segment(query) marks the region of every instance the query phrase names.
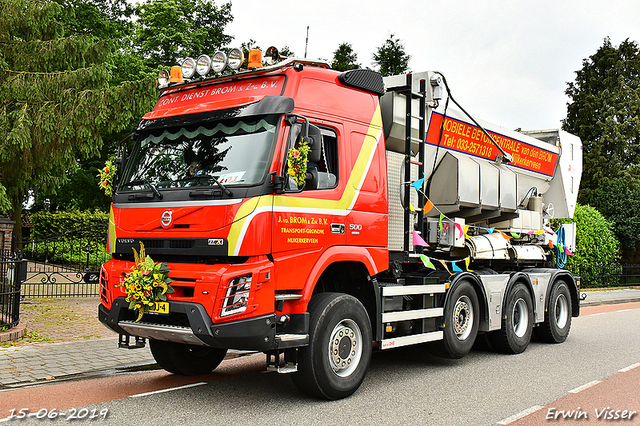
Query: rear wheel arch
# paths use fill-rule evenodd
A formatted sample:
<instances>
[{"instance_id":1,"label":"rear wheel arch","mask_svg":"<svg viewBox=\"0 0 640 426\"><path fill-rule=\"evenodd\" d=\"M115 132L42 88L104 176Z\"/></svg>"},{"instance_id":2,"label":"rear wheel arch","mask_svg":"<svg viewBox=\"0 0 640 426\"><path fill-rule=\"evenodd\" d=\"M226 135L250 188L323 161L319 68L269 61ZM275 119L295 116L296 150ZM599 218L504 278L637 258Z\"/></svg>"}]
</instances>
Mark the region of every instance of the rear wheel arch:
<instances>
[{"instance_id":1,"label":"rear wheel arch","mask_svg":"<svg viewBox=\"0 0 640 426\"><path fill-rule=\"evenodd\" d=\"M531 280L528 274L521 272L515 272L510 278L504 293L502 304L503 308L506 306L509 294L514 286L517 284L523 284L527 289L531 298L533 305L534 314L535 316L536 304L535 302L536 298L536 294L533 288Z\"/></svg>"},{"instance_id":2,"label":"rear wheel arch","mask_svg":"<svg viewBox=\"0 0 640 426\"><path fill-rule=\"evenodd\" d=\"M574 276L567 271L561 270L552 276L550 285L547 292L545 302L545 314L548 312L551 301L551 294L554 286L561 281L567 285L571 298L572 317L576 317L579 316L579 304L578 287Z\"/></svg>"}]
</instances>

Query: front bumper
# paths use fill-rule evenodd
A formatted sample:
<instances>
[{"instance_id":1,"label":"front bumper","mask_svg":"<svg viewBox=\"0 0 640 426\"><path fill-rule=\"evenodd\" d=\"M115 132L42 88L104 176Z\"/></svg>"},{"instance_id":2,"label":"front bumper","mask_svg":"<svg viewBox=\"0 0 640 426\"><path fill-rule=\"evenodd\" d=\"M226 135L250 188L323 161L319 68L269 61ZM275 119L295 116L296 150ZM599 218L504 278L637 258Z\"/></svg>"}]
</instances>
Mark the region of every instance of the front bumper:
<instances>
[{"instance_id":1,"label":"front bumper","mask_svg":"<svg viewBox=\"0 0 640 426\"><path fill-rule=\"evenodd\" d=\"M278 345L276 341L276 315L272 314L259 317L246 319L220 324L214 324L203 306L197 303L169 301L169 315L163 315L145 314L139 322L135 322L138 313L128 309L129 304L124 297L117 297L109 310L101 304L98 309L98 318L106 326L117 333L160 340L226 349L238 349L264 351L276 349Z\"/></svg>"}]
</instances>

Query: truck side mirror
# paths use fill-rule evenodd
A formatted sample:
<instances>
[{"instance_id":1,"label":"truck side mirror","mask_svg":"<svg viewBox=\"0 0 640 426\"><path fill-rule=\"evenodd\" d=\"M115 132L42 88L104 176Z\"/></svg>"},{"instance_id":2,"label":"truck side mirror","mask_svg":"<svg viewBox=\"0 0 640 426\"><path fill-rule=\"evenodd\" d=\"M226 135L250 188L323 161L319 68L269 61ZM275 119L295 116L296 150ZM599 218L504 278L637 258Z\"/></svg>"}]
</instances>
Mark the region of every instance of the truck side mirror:
<instances>
[{"instance_id":1,"label":"truck side mirror","mask_svg":"<svg viewBox=\"0 0 640 426\"><path fill-rule=\"evenodd\" d=\"M308 127L308 135L306 136L310 149L308 155L308 162L313 163L317 163L321 161L322 155L322 137L320 129L316 126L311 124Z\"/></svg>"},{"instance_id":2,"label":"truck side mirror","mask_svg":"<svg viewBox=\"0 0 640 426\"><path fill-rule=\"evenodd\" d=\"M274 190L276 194L280 195L285 193L285 186L286 178L282 176L277 176L276 172L272 172L271 175L271 182L274 187Z\"/></svg>"}]
</instances>

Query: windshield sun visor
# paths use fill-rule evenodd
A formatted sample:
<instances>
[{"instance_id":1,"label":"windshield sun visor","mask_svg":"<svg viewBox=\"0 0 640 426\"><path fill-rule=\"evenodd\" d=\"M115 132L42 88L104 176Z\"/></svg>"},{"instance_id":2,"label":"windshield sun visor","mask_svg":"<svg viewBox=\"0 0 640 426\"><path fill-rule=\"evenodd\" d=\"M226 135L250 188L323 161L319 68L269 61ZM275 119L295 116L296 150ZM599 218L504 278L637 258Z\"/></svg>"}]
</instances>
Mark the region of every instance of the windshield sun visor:
<instances>
[{"instance_id":1,"label":"windshield sun visor","mask_svg":"<svg viewBox=\"0 0 640 426\"><path fill-rule=\"evenodd\" d=\"M159 128L171 127L186 126L196 123L202 123L254 116L276 114L283 114L292 112L295 106L294 100L289 97L270 95L266 95L261 100L234 108L198 113L151 119L145 119L141 120L136 129L137 133L144 130L151 130Z\"/></svg>"}]
</instances>

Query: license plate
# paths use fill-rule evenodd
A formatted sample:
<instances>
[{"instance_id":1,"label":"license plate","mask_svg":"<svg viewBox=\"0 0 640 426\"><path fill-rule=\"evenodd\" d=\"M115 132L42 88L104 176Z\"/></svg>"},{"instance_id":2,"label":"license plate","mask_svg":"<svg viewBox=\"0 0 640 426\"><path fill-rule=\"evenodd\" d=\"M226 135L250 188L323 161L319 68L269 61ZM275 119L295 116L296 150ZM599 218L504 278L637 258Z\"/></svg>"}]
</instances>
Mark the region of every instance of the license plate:
<instances>
[{"instance_id":1,"label":"license plate","mask_svg":"<svg viewBox=\"0 0 640 426\"><path fill-rule=\"evenodd\" d=\"M157 314L162 315L168 315L169 313L169 303L167 302L155 302L154 307L149 309L149 313Z\"/></svg>"}]
</instances>

